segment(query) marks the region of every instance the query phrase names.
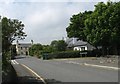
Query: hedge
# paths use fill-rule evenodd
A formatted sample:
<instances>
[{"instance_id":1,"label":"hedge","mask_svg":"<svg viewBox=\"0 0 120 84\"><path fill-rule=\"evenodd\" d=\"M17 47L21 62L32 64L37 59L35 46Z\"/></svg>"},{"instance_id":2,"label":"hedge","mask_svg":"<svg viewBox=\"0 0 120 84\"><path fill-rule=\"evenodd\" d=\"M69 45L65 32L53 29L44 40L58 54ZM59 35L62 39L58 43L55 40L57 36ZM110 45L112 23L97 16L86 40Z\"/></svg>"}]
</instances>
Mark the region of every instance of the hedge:
<instances>
[{"instance_id":1,"label":"hedge","mask_svg":"<svg viewBox=\"0 0 120 84\"><path fill-rule=\"evenodd\" d=\"M94 50L92 51L68 51L60 52L48 53L44 53L43 56L44 59L48 59L59 58L71 58L84 57L94 57L102 55L101 54L98 50ZM86 53L88 54L83 54Z\"/></svg>"},{"instance_id":2,"label":"hedge","mask_svg":"<svg viewBox=\"0 0 120 84\"><path fill-rule=\"evenodd\" d=\"M61 58L70 58L79 57L80 56L79 51L65 51L63 52L57 52L44 54L45 57L46 55L46 59Z\"/></svg>"}]
</instances>

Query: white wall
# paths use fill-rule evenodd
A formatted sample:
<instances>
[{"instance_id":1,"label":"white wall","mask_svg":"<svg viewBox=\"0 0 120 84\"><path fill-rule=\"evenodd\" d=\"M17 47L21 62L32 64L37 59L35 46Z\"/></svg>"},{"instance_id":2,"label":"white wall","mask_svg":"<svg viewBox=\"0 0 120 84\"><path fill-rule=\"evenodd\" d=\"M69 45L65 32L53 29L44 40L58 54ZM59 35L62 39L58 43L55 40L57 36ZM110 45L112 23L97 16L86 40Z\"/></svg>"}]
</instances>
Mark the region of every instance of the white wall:
<instances>
[{"instance_id":1,"label":"white wall","mask_svg":"<svg viewBox=\"0 0 120 84\"><path fill-rule=\"evenodd\" d=\"M85 50L87 50L87 46L76 46L78 47L74 47L73 50L76 51L74 50L81 51L81 47L85 47Z\"/></svg>"}]
</instances>

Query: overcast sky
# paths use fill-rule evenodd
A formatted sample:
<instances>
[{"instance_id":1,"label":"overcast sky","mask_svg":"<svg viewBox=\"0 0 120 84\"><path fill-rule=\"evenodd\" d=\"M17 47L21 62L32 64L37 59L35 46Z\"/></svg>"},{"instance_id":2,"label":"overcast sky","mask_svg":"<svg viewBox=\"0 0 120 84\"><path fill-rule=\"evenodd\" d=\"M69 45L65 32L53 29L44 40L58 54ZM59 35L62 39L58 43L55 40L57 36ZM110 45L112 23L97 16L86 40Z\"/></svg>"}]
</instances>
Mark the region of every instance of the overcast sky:
<instances>
[{"instance_id":1,"label":"overcast sky","mask_svg":"<svg viewBox=\"0 0 120 84\"><path fill-rule=\"evenodd\" d=\"M0 15L13 19L17 19L23 22L24 25L25 23L25 27L24 31L26 32L27 36L25 40L20 42L24 43L23 42L27 43L30 42L31 39L34 40L35 43L48 44L49 44L54 40L59 40L63 38L61 37L66 37L67 35L66 31L66 27L68 26L70 21L69 20L72 15L77 14L80 12L82 12L88 10L94 10L94 5L97 4L98 1L102 1L106 2L108 0L0 0ZM112 0L115 1L119 1L117 0Z\"/></svg>"}]
</instances>

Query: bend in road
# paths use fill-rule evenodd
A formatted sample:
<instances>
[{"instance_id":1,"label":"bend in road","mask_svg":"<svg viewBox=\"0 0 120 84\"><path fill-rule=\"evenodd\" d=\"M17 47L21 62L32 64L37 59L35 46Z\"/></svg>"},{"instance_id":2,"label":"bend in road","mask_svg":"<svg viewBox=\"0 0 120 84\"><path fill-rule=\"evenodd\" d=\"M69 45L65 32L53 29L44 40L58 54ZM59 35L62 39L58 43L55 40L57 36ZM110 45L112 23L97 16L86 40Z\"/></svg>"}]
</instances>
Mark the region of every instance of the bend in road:
<instances>
[{"instance_id":1,"label":"bend in road","mask_svg":"<svg viewBox=\"0 0 120 84\"><path fill-rule=\"evenodd\" d=\"M68 63L68 60L61 61L47 60L43 60L32 57L29 57L25 58L19 58L15 60L20 64L23 64L29 67L30 68L45 79L46 81L57 82L118 82L118 71L114 70L111 70L99 68L88 67L81 65L74 64L70 63Z\"/></svg>"}]
</instances>

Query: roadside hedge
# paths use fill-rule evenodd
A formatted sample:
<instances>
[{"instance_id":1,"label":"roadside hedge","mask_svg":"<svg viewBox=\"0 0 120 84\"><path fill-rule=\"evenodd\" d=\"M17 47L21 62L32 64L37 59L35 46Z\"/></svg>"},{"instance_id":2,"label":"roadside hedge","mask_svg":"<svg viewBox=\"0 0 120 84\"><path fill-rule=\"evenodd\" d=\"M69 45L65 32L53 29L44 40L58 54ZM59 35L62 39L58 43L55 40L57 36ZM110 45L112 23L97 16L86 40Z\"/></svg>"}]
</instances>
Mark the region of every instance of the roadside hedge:
<instances>
[{"instance_id":1,"label":"roadside hedge","mask_svg":"<svg viewBox=\"0 0 120 84\"><path fill-rule=\"evenodd\" d=\"M46 54L46 59L61 58L73 58L80 57L80 53L79 55L80 52L78 51L65 51L63 52L58 52L50 53Z\"/></svg>"},{"instance_id":2,"label":"roadside hedge","mask_svg":"<svg viewBox=\"0 0 120 84\"><path fill-rule=\"evenodd\" d=\"M43 54L44 59L48 59L61 58L72 58L85 57L96 57L97 55L97 57L101 55L99 51L98 50L95 50L91 51L65 51L61 52L47 53Z\"/></svg>"}]
</instances>

